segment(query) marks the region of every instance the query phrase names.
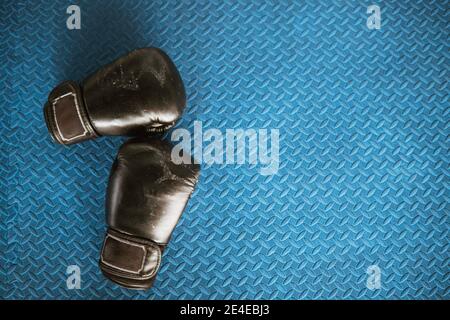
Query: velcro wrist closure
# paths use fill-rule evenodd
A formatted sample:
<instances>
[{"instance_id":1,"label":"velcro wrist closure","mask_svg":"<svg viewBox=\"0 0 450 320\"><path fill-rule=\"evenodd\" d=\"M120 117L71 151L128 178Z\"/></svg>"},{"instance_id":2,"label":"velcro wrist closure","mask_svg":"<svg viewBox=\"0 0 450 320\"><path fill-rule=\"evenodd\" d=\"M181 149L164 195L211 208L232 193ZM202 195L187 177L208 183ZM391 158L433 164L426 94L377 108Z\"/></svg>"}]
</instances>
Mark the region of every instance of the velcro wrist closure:
<instances>
[{"instance_id":1,"label":"velcro wrist closure","mask_svg":"<svg viewBox=\"0 0 450 320\"><path fill-rule=\"evenodd\" d=\"M88 117L79 85L72 81L67 81L57 86L49 95L48 100L44 108L45 119L47 124L48 129L53 139L60 144L71 144L94 138L98 136L92 126Z\"/></svg>"},{"instance_id":2,"label":"velcro wrist closure","mask_svg":"<svg viewBox=\"0 0 450 320\"><path fill-rule=\"evenodd\" d=\"M161 258L161 249L157 244L151 241L127 235L109 228L106 235L100 259L100 266L103 272L112 280L122 285L130 287L150 287L155 276L160 266Z\"/></svg>"}]
</instances>

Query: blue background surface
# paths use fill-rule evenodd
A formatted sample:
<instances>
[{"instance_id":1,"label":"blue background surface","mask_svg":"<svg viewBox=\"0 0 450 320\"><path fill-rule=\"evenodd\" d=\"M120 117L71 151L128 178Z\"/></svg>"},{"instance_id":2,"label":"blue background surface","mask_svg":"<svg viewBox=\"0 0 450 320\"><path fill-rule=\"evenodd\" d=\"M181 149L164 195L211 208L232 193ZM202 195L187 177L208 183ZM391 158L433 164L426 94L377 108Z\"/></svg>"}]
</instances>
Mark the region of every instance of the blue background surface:
<instances>
[{"instance_id":1,"label":"blue background surface","mask_svg":"<svg viewBox=\"0 0 450 320\"><path fill-rule=\"evenodd\" d=\"M327 1L277 2L216 0L210 1L75 1L81 8L82 30L66 29L66 9L73 1L1 1L0 8L2 34L0 44L2 94L0 98L1 127L0 184L1 218L0 230L1 268L0 297L7 299L216 299L372 299L450 298L449 197L449 1L377 1L382 13L381 30L369 30L366 25L368 1ZM145 292L126 290L107 281L96 266L106 227L104 220L104 198L109 169L123 138L107 137L68 147L52 144L43 120L42 107L50 90L63 79L80 80L105 64L137 47L160 46L173 58L185 82L189 106L177 127L193 130L194 120L202 121L205 129L262 128L280 130L280 169L275 176L260 176L259 168L248 165L204 165L200 183L163 256L163 264L153 289ZM70 264L81 267L81 290L66 289L66 269ZM382 272L382 289L371 291L366 286L368 266L377 264Z\"/></svg>"}]
</instances>

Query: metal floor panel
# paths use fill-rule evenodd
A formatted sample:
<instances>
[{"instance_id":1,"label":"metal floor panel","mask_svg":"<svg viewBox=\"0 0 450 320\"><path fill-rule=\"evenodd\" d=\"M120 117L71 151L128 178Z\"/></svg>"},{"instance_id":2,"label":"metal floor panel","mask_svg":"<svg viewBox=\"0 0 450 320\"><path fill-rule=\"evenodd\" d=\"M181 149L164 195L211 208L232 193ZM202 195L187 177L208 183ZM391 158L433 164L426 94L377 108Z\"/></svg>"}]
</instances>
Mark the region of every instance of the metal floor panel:
<instances>
[{"instance_id":1,"label":"metal floor panel","mask_svg":"<svg viewBox=\"0 0 450 320\"><path fill-rule=\"evenodd\" d=\"M2 206L0 229L1 268L0 297L7 299L407 299L450 298L449 197L449 1L376 1L381 9L381 30L369 30L366 25L368 1L280 1L273 2L219 0L203 1L81 1L81 30L66 29L68 1L1 1L2 31L0 47L2 94L0 101L1 138L0 197ZM188 107L177 127L193 131L194 121L201 121L204 129L280 129L280 165L277 175L262 176L257 165L203 165L200 183L174 233L153 289L143 292L123 289L103 278L97 264L106 227L104 219L104 196L109 170L119 145L125 139L107 137L68 147L52 144L44 123L42 107L51 88L64 79L80 80L102 65L131 50L143 46L161 47L173 58L186 84ZM68 290L66 269L73 264L81 269L81 290ZM381 270L381 288L373 290L367 288L368 268L374 265Z\"/></svg>"}]
</instances>

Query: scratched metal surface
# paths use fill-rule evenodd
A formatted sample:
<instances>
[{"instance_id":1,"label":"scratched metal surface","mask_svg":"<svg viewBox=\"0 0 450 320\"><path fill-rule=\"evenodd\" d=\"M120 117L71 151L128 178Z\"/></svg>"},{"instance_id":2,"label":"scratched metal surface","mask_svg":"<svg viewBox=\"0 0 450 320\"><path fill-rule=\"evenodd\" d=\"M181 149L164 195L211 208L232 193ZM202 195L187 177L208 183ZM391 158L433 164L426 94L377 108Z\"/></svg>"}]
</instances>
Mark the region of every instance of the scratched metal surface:
<instances>
[{"instance_id":1,"label":"scratched metal surface","mask_svg":"<svg viewBox=\"0 0 450 320\"><path fill-rule=\"evenodd\" d=\"M449 298L449 72L449 1L378 1L382 11L381 30L369 30L366 26L368 1L281 1L276 4L257 1L81 1L82 29L70 31L65 28L67 1L1 1L2 32L0 45L2 93L1 97L1 222L0 226L1 270L0 297L7 299L261 299L404 299ZM42 116L42 105L52 87L64 79L80 80L100 66L133 49L145 46L160 46L175 60L185 82L189 100L187 110L177 127L192 130L195 119L203 122L203 129L263 128L280 130L280 167L277 175L263 176L254 165L221 165L203 166L201 181L168 247L154 288L144 293L123 289L105 280L96 264L104 234L104 195L109 169L122 138L104 138L68 147L51 144ZM75 264L81 267L81 290L67 290L66 267ZM382 273L380 290L369 290L366 286L368 266L378 265Z\"/></svg>"}]
</instances>

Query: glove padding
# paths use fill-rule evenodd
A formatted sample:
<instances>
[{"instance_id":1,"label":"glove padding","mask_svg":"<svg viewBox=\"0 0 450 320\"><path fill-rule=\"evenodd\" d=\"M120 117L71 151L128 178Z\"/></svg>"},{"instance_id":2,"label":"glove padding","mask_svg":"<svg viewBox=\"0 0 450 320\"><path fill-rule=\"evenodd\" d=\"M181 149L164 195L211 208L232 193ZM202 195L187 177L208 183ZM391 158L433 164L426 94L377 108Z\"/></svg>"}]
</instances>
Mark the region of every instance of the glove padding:
<instances>
[{"instance_id":1,"label":"glove padding","mask_svg":"<svg viewBox=\"0 0 450 320\"><path fill-rule=\"evenodd\" d=\"M140 135L157 132L162 132L173 126L183 112L186 102L185 89L179 73L170 58L161 49L151 48L143 48L132 52L103 67L89 77L80 85L72 81L65 81L52 90L44 107L44 116L49 133L55 142L62 144L71 144L95 138L104 135Z\"/></svg>"},{"instance_id":2,"label":"glove padding","mask_svg":"<svg viewBox=\"0 0 450 320\"><path fill-rule=\"evenodd\" d=\"M171 144L161 140L140 138L128 141L121 147L112 167L108 185L106 207L107 222L109 227L105 239L99 263L103 274L111 280L125 287L139 289L146 289L151 287L156 276L161 262L161 255L169 241L172 233L193 191L199 177L200 169L197 164L174 164L171 159Z\"/></svg>"}]
</instances>

